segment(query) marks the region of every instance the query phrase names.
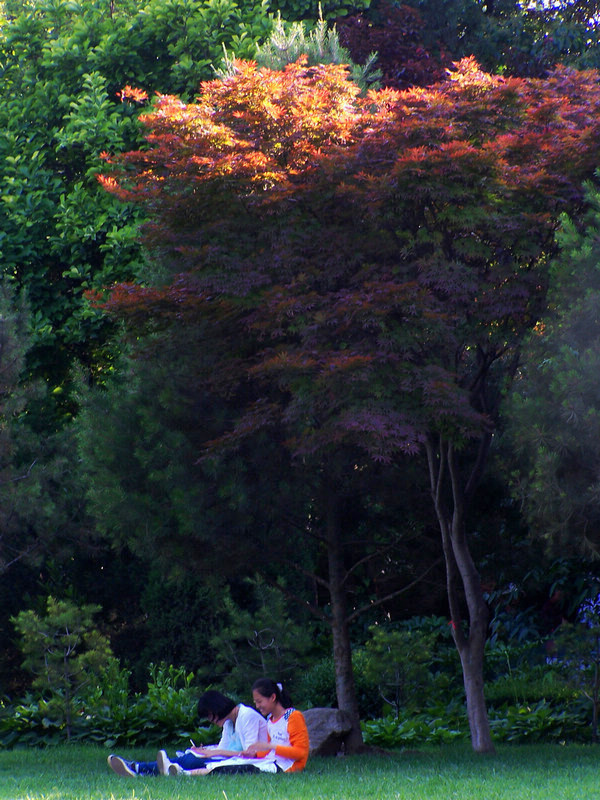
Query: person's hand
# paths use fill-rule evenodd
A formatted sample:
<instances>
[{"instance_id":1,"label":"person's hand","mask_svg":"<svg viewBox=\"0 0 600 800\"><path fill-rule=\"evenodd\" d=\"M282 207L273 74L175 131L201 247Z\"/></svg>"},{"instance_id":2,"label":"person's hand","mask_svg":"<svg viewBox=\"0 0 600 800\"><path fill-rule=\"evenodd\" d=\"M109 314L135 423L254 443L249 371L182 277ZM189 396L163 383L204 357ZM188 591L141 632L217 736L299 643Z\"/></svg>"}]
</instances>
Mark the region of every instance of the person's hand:
<instances>
[{"instance_id":1,"label":"person's hand","mask_svg":"<svg viewBox=\"0 0 600 800\"><path fill-rule=\"evenodd\" d=\"M243 751L242 755L245 757L255 757L258 753L263 752L267 752L273 749L273 745L269 742L255 742Z\"/></svg>"}]
</instances>

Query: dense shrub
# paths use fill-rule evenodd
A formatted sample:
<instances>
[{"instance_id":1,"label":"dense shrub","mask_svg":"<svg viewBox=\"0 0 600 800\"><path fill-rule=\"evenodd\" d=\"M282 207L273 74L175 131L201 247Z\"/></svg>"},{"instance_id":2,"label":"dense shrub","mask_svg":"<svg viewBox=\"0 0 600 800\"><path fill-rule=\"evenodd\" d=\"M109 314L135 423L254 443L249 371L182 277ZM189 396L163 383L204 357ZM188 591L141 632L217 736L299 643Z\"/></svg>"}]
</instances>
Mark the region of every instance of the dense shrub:
<instances>
[{"instance_id":1,"label":"dense shrub","mask_svg":"<svg viewBox=\"0 0 600 800\"><path fill-rule=\"evenodd\" d=\"M558 63L581 69L598 67L600 58L597 5L585 2L535 3L495 2L484 3L479 0L459 0L455 3L444 0L409 0L410 4L419 10L425 22L424 38L430 47L439 40L456 61L466 55L473 55L484 69L494 72L503 70L512 75L544 76Z\"/></svg>"},{"instance_id":2,"label":"dense shrub","mask_svg":"<svg viewBox=\"0 0 600 800\"><path fill-rule=\"evenodd\" d=\"M531 670L503 676L487 684L486 689L486 698L491 707L501 707L506 704L522 704L531 705L544 700L557 706L573 701L578 694L567 686L555 671L539 665Z\"/></svg>"},{"instance_id":3,"label":"dense shrub","mask_svg":"<svg viewBox=\"0 0 600 800\"><path fill-rule=\"evenodd\" d=\"M354 672L365 743L384 748L412 747L469 738L464 692L457 660L444 618L416 617L393 629L412 636L376 637L374 662L372 648L365 646L354 648ZM184 746L191 736L197 742L213 741L219 736L215 728L197 728L196 697L206 688L193 672L171 666L151 666L145 691L131 692L131 674L114 659L93 686L76 699L71 721L71 740L96 742L112 748L161 745ZM498 640L488 647L489 679L485 689L494 740L514 743L550 741L588 742L593 739L590 704L584 690L562 674L567 652L562 660L547 659L544 640L514 643ZM66 739L65 724L54 720L48 697L29 694L19 701L0 703L0 745L5 747L56 744ZM403 650L402 658L409 658L417 631L430 651L427 680L413 684L408 699L396 708L382 700L380 683L386 669L380 675L375 667L381 660L380 646L386 642ZM304 670L297 669L289 682L297 707L336 707L334 660L327 656Z\"/></svg>"},{"instance_id":4,"label":"dense shrub","mask_svg":"<svg viewBox=\"0 0 600 800\"><path fill-rule=\"evenodd\" d=\"M279 12L284 19L290 21L298 21L302 20L311 21L321 16L327 19L333 19L368 9L372 0L276 0L270 5L273 10Z\"/></svg>"},{"instance_id":5,"label":"dense shrub","mask_svg":"<svg viewBox=\"0 0 600 800\"><path fill-rule=\"evenodd\" d=\"M129 694L129 673L115 664L100 677L99 683L84 697L77 698L71 723L71 741L92 741L111 747L158 745L167 741L173 744L187 745L191 736L197 744L216 740L218 731L197 726L196 705L200 690L193 685L193 674L170 666L151 666L147 692ZM46 699L29 694L21 702L11 703L5 700L0 706L0 744L5 747L58 744L66 738L64 723L52 721L47 714L49 705Z\"/></svg>"},{"instance_id":6,"label":"dense shrub","mask_svg":"<svg viewBox=\"0 0 600 800\"><path fill-rule=\"evenodd\" d=\"M493 634L486 648L486 698L494 740L516 743L547 741L587 742L594 739L593 693L595 685L589 675L594 670L581 668L581 664L593 664L598 642L593 636L597 626L596 603L582 604L582 625L588 628L573 639L569 638L574 626L562 626L549 641L539 635L533 612L513 613L510 624L504 615L494 614L491 626ZM422 683L416 699L398 709L397 715L386 712L378 719L363 719L363 733L366 743L382 747L405 747L469 737L464 693L455 651L446 635L444 621L439 618L412 618L401 626L408 630L419 630L426 638L436 631L439 639L432 651L428 669L436 676L434 681ZM553 646L561 657L547 657Z\"/></svg>"},{"instance_id":7,"label":"dense shrub","mask_svg":"<svg viewBox=\"0 0 600 800\"><path fill-rule=\"evenodd\" d=\"M585 713L578 704L556 707L543 700L533 705L513 705L490 710L490 723L494 739L518 743L532 742L591 741L591 730L585 719Z\"/></svg>"},{"instance_id":8,"label":"dense shrub","mask_svg":"<svg viewBox=\"0 0 600 800\"><path fill-rule=\"evenodd\" d=\"M331 656L322 659L299 676L294 685L294 701L300 708L319 707L337 707L334 664ZM354 678L360 714L362 718L370 718L378 716L383 713L384 705L378 691L378 686L366 677L365 672L367 656L363 649L357 649L353 655L353 666Z\"/></svg>"},{"instance_id":9,"label":"dense shrub","mask_svg":"<svg viewBox=\"0 0 600 800\"><path fill-rule=\"evenodd\" d=\"M533 705L508 705L501 708L491 708L489 715L494 740L514 743L545 742L586 742L591 740L591 727L586 724L585 711L576 703L568 706L556 707L542 700ZM398 718L391 716L375 720L367 720L362 723L363 736L367 744L388 748L394 748L428 744L439 744L461 739L469 739L469 733L464 705L452 704L446 707L434 706L421 712Z\"/></svg>"},{"instance_id":10,"label":"dense shrub","mask_svg":"<svg viewBox=\"0 0 600 800\"><path fill-rule=\"evenodd\" d=\"M108 638L97 629L93 617L101 610L100 606L92 604L76 604L69 600L58 600L49 595L44 613L39 613L32 609L21 611L12 621L20 638L20 644L24 659L23 667L33 675L32 687L41 691L46 699L48 718L64 728L68 739L71 735L72 718L78 702L89 688L96 674L107 671L114 659Z\"/></svg>"},{"instance_id":11,"label":"dense shrub","mask_svg":"<svg viewBox=\"0 0 600 800\"><path fill-rule=\"evenodd\" d=\"M441 744L460 739L468 738L468 728L463 708L451 712L450 708L438 709L441 713L437 717L433 709L427 713L414 714L409 717L401 718L390 716L375 720L367 720L362 723L363 737L367 744L385 748L394 748L428 744Z\"/></svg>"}]
</instances>

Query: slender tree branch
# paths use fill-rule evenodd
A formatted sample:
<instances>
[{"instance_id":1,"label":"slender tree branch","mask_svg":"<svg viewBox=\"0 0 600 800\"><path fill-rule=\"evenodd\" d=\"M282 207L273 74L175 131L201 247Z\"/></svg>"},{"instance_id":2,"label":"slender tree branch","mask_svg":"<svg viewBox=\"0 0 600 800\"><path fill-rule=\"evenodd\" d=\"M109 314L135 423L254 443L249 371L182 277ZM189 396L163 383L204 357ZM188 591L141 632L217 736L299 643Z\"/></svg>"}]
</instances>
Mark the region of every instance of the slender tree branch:
<instances>
[{"instance_id":1,"label":"slender tree branch","mask_svg":"<svg viewBox=\"0 0 600 800\"><path fill-rule=\"evenodd\" d=\"M376 557L379 556L392 549L392 545L384 548L378 548L373 552L366 555L357 561L349 568L346 571L342 584L344 584L359 567Z\"/></svg>"},{"instance_id":2,"label":"slender tree branch","mask_svg":"<svg viewBox=\"0 0 600 800\"><path fill-rule=\"evenodd\" d=\"M370 603L366 604L352 612L347 618L348 622L351 622L361 614L382 604L406 592L423 580L430 571L436 566L441 563L442 559L440 558L434 561L424 572L408 584L400 589L390 593L389 594Z\"/></svg>"},{"instance_id":3,"label":"slender tree branch","mask_svg":"<svg viewBox=\"0 0 600 800\"><path fill-rule=\"evenodd\" d=\"M295 571L313 580L322 587L328 590L329 588L329 582L319 576L315 573L288 559L283 558L282 562L293 569Z\"/></svg>"},{"instance_id":4,"label":"slender tree branch","mask_svg":"<svg viewBox=\"0 0 600 800\"><path fill-rule=\"evenodd\" d=\"M279 590L283 595L308 609L314 616L323 621L327 621L327 617L321 609L280 584L274 580L263 574L263 578L268 584L268 585Z\"/></svg>"},{"instance_id":5,"label":"slender tree branch","mask_svg":"<svg viewBox=\"0 0 600 800\"><path fill-rule=\"evenodd\" d=\"M0 557L0 576L4 573L13 565L37 550L40 546L39 542L35 542L23 550L13 557L10 561L6 561Z\"/></svg>"}]
</instances>

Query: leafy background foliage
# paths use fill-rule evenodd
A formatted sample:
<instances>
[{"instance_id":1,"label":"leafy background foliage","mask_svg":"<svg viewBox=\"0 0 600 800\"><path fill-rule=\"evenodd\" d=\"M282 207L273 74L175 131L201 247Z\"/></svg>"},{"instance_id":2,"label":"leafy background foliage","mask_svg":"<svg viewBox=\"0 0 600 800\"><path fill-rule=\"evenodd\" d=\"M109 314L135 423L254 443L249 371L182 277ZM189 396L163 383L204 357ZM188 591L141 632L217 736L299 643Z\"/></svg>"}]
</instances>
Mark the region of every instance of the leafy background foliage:
<instances>
[{"instance_id":1,"label":"leafy background foliage","mask_svg":"<svg viewBox=\"0 0 600 800\"><path fill-rule=\"evenodd\" d=\"M230 348L230 371L219 375L207 326L189 324L199 307L183 281L166 297L160 288L138 285L170 279L173 240L153 259L140 243L141 208L103 192L96 175L107 167L102 153L117 154L143 146L138 87L192 100L217 67L276 51L277 13L281 14L280 52L294 38L314 48L308 66L327 60L340 65L351 56L363 92L377 76L385 87L407 89L444 79L448 63L473 54L484 68L507 79L501 99L462 73L464 97L481 91L478 124L456 103L466 139L484 140L492 121L507 126L522 99L509 76L547 77L558 61L577 68L598 66L597 4L591 2L524 8L511 2L430 1L398 6L375 2L285 3L179 0L118 3L4 0L0 29L0 379L0 694L0 735L4 745L53 743L67 735L51 689L32 691L32 676L21 668L11 618L30 608L42 614L47 595L102 607L97 628L118 655L91 690L76 693L72 736L118 745L185 741L195 726L192 698L213 679L246 700L247 676L257 670L287 674L300 705L335 703L335 681L329 639L322 502L332 488L342 503L350 605L367 613L352 620L351 632L358 700L367 740L389 746L464 737L464 700L455 652L449 646L441 570L432 569L435 535L424 470L405 458L388 471L356 454L359 441L385 460L382 435L406 445L406 420L389 413L345 418L346 446L324 463L313 458L341 430L330 424L331 397L390 399L387 378L354 381L368 368L355 340L336 327L311 292L267 297L280 319L276 333L295 345L308 330L335 349L329 361L273 354L247 381L238 369L273 332L259 315ZM529 310L541 320L520 356L515 395L503 405L481 503L469 519L470 532L492 612L486 661L493 734L509 740L591 738L594 652L576 611L594 587L597 518L596 387L597 182L562 219L560 236L552 242L553 222L541 233L549 260L550 312L542 303ZM532 169L513 195L484 186L488 173L460 147L451 152L455 171L410 152L396 193L391 185L375 209L366 182L352 204L324 190L320 218L299 208L295 217L263 216L261 245L290 269L310 265L311 255L329 252L327 278L335 284L340 253L355 265L370 212L382 223L372 261L387 259L399 203L415 224L400 233L402 250L434 261L447 237L456 243L455 272L435 281L440 297L456 297L461 285L460 261L475 260L484 246L469 234L486 221L487 203L502 205L506 224L496 267L507 269L516 252L531 256L533 226L514 238L509 223L555 191L564 161L539 131L568 130L563 99L576 95L564 72L551 79L564 98L538 111L524 160ZM342 117L323 123L316 94L305 147L291 125L276 179L345 132ZM428 130L413 129L390 145L407 152L419 142L444 147L451 87L426 96L440 111ZM344 322L354 316L388 348L394 340L377 307L339 291L336 308ZM274 405L251 407L233 435L228 435L266 377L279 383L272 401L296 396L288 412L298 425L289 438ZM256 219L237 196L228 269L256 242ZM128 338L87 296L117 282L133 330ZM419 385L437 393L437 421L444 430L472 420L465 411L444 416L444 404L457 394L434 373ZM233 193L195 209L218 247ZM423 693L423 712L404 701L389 705L391 678ZM414 638L429 667L417 677L396 669ZM235 302L215 311L221 334L248 311ZM487 311L513 313L519 294L495 293ZM268 156L277 150L270 118L256 119ZM341 65L328 90L355 102ZM227 459L198 458L206 443L228 447ZM309 532L312 544L291 556L284 546ZM582 665L583 685L567 679L575 654ZM268 566L269 586L255 581L255 559ZM293 239L302 255L294 264L282 258ZM188 265L195 253L180 248L172 264ZM577 165L582 146L571 140L566 159ZM281 181L279 200L285 207L293 182ZM290 464L289 445L297 447L304 468ZM174 320L185 321L175 337L163 336ZM543 176L543 155L558 171ZM491 236L500 216L495 212L487 221ZM352 477L343 473L347 456L352 458ZM339 224L334 238L323 219ZM247 161L251 199L253 160ZM589 560L571 559L584 548Z\"/></svg>"}]
</instances>

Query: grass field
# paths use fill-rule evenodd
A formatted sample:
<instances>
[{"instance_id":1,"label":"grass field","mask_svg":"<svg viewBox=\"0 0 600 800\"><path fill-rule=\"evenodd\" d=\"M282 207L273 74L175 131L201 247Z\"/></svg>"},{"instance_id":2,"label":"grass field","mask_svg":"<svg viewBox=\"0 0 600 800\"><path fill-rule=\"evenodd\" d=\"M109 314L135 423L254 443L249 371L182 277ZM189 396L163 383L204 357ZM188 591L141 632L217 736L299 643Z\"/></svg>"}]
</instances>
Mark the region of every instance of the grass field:
<instances>
[{"instance_id":1,"label":"grass field","mask_svg":"<svg viewBox=\"0 0 600 800\"><path fill-rule=\"evenodd\" d=\"M539 800L600 800L600 747L576 745L500 746L495 756L476 756L466 745L450 745L443 748L401 752L385 755L311 760L304 773L293 775L256 775L186 778L121 778L110 771L106 762L107 751L96 747L66 746L42 750L0 751L0 800L199 800L344 800ZM154 753L136 751L138 755L153 757Z\"/></svg>"}]
</instances>

